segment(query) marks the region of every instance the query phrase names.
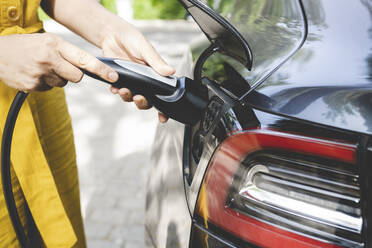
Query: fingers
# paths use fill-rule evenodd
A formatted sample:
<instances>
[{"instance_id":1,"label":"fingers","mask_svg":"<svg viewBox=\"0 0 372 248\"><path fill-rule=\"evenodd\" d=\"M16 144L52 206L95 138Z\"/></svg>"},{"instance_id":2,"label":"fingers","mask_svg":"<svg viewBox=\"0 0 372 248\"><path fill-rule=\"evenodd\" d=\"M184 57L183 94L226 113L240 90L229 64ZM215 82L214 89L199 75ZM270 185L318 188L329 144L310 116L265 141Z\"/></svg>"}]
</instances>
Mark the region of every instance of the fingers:
<instances>
[{"instance_id":1,"label":"fingers","mask_svg":"<svg viewBox=\"0 0 372 248\"><path fill-rule=\"evenodd\" d=\"M133 101L136 105L138 109L145 110L151 108L148 103L144 96L140 96L142 95L137 95L133 97L131 91L126 88L116 89L118 88L112 87L111 86L110 91L114 94L119 94L119 95L123 100L127 102L131 102Z\"/></svg>"},{"instance_id":2,"label":"fingers","mask_svg":"<svg viewBox=\"0 0 372 248\"><path fill-rule=\"evenodd\" d=\"M151 44L147 42L144 49L143 55L142 55L147 63L156 71L161 75L164 76L169 76L175 73L175 69L168 65L161 57L151 45Z\"/></svg>"},{"instance_id":3,"label":"fingers","mask_svg":"<svg viewBox=\"0 0 372 248\"><path fill-rule=\"evenodd\" d=\"M120 96L124 101L129 102L133 101L133 97L130 91L126 88L123 88L118 91L118 92Z\"/></svg>"},{"instance_id":4,"label":"fingers","mask_svg":"<svg viewBox=\"0 0 372 248\"><path fill-rule=\"evenodd\" d=\"M43 84L37 84L31 89L27 88L29 89L24 89L21 91L27 92L25 93L36 92L34 91L39 92L47 91L53 88L49 85L45 83L41 83Z\"/></svg>"},{"instance_id":5,"label":"fingers","mask_svg":"<svg viewBox=\"0 0 372 248\"><path fill-rule=\"evenodd\" d=\"M159 112L158 113L158 118L161 123L166 123L167 122L169 118L167 117L163 114Z\"/></svg>"},{"instance_id":6,"label":"fingers","mask_svg":"<svg viewBox=\"0 0 372 248\"><path fill-rule=\"evenodd\" d=\"M63 78L71 82L75 83L80 82L83 77L84 74L83 73L80 69L68 62L63 58L59 56L58 55L58 60L53 67L53 70L58 76Z\"/></svg>"},{"instance_id":7,"label":"fingers","mask_svg":"<svg viewBox=\"0 0 372 248\"><path fill-rule=\"evenodd\" d=\"M118 88L112 87L111 86L110 91L114 94L118 94L123 100L127 102L131 102L133 101L136 105L138 109L145 110L151 108L148 103L144 96L138 95L137 95L133 97L131 91L126 88L116 89Z\"/></svg>"},{"instance_id":8,"label":"fingers","mask_svg":"<svg viewBox=\"0 0 372 248\"><path fill-rule=\"evenodd\" d=\"M67 42L60 40L58 44L58 49L61 56L70 63L75 66L79 68L84 69L90 72L95 74L105 80L113 83L118 80L118 75L116 71L88 53Z\"/></svg>"},{"instance_id":9,"label":"fingers","mask_svg":"<svg viewBox=\"0 0 372 248\"><path fill-rule=\"evenodd\" d=\"M136 105L138 109L145 110L150 108L150 106L149 106L147 101L144 96L139 95L137 95L133 97L133 100Z\"/></svg>"},{"instance_id":10,"label":"fingers","mask_svg":"<svg viewBox=\"0 0 372 248\"><path fill-rule=\"evenodd\" d=\"M62 78L55 74L49 74L42 77L42 82L50 87L64 87L67 83L68 81L66 79Z\"/></svg>"},{"instance_id":11,"label":"fingers","mask_svg":"<svg viewBox=\"0 0 372 248\"><path fill-rule=\"evenodd\" d=\"M112 86L111 85L110 90L113 94L118 94L119 93L119 89L116 88Z\"/></svg>"}]
</instances>

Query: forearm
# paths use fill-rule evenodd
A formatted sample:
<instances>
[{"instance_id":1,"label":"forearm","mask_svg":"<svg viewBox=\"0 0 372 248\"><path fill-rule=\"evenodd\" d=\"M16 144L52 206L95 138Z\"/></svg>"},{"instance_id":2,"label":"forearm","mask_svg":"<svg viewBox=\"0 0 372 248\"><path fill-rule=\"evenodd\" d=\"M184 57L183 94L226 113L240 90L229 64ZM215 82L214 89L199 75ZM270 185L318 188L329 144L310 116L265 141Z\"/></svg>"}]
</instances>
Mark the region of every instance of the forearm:
<instances>
[{"instance_id":1,"label":"forearm","mask_svg":"<svg viewBox=\"0 0 372 248\"><path fill-rule=\"evenodd\" d=\"M97 46L101 48L104 37L114 29L115 29L114 25L120 23L121 26L126 25L125 21L108 11L95 0L42 0L42 7L47 14L60 23ZM128 30L130 26L128 23Z\"/></svg>"},{"instance_id":2,"label":"forearm","mask_svg":"<svg viewBox=\"0 0 372 248\"><path fill-rule=\"evenodd\" d=\"M60 23L83 37L92 43L101 48L104 56L114 58L119 58L132 61L138 63L147 64L161 75L166 76L172 75L175 71L172 67L168 66L139 30L119 17L107 11L95 0L42 0L42 7L50 16ZM132 98L131 92L127 89L118 89L112 88L112 92L119 95L126 101L134 101L139 109L144 109L148 108L146 100L143 96L136 95ZM165 116L159 117L162 122L167 121Z\"/></svg>"}]
</instances>

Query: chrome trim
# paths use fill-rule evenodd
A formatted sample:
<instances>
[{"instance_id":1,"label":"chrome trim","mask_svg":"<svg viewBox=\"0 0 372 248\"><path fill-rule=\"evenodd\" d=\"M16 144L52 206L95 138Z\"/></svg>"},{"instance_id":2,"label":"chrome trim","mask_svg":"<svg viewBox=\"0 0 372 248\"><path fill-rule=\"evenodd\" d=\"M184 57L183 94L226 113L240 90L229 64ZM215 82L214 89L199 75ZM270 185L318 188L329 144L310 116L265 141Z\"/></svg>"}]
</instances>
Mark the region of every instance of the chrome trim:
<instances>
[{"instance_id":1,"label":"chrome trim","mask_svg":"<svg viewBox=\"0 0 372 248\"><path fill-rule=\"evenodd\" d=\"M161 95L157 95L155 96L162 100L166 102L175 102L177 101L184 95L185 91L185 78L180 78L179 82L179 86L175 92L171 95L167 96Z\"/></svg>"},{"instance_id":2,"label":"chrome trim","mask_svg":"<svg viewBox=\"0 0 372 248\"><path fill-rule=\"evenodd\" d=\"M269 169L265 166L260 164L252 167L247 174L246 181L244 187L239 190L239 195L247 200L260 204L266 207L275 209L282 212L297 216L301 218L316 222L341 229L356 233L361 233L363 221L361 216L356 217L336 210L342 205L337 203L333 202L331 206L328 208L320 206L304 201L291 198L290 196L299 197L307 197L310 201L311 196L307 196L302 193L284 189L282 189L284 195L287 192L288 196L283 195L271 192L267 190L259 188L254 181L255 176L259 173L269 173ZM276 186L275 190L278 190ZM350 199L353 201L356 199Z\"/></svg>"}]
</instances>

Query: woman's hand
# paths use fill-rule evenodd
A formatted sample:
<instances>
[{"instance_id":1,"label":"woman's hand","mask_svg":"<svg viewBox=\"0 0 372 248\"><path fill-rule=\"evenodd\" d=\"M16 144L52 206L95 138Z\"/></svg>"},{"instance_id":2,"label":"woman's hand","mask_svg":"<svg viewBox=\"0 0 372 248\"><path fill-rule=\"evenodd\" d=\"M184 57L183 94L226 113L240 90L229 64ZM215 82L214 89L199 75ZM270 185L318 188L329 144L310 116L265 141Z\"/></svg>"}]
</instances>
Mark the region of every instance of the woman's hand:
<instances>
[{"instance_id":1,"label":"woman's hand","mask_svg":"<svg viewBox=\"0 0 372 248\"><path fill-rule=\"evenodd\" d=\"M60 23L102 49L105 56L130 60L139 63L147 64L154 68L160 75L167 76L173 74L175 70L166 64L150 44L138 30L128 23L119 17L111 13L101 6L98 1L86 0L42 0L41 5L48 15ZM112 92L119 95L126 101L134 100L138 108L143 109L147 109L149 105L143 96L132 96L131 92L126 89L117 90L119 89L112 88ZM159 114L159 121L166 122L167 118L163 115Z\"/></svg>"},{"instance_id":2,"label":"woman's hand","mask_svg":"<svg viewBox=\"0 0 372 248\"><path fill-rule=\"evenodd\" d=\"M108 57L119 58L132 61L137 63L146 64L150 66L162 76L168 76L174 74L175 70L166 63L142 34L138 30L128 23L123 20L121 20L106 30L106 34L102 42L101 47L105 56ZM139 109L148 109L149 107L147 101L143 96L139 95L132 96L131 92L127 88L119 89L111 87L112 94L119 94L124 101L134 101ZM159 114L159 122L165 123L168 119L167 117L160 113Z\"/></svg>"},{"instance_id":3,"label":"woman's hand","mask_svg":"<svg viewBox=\"0 0 372 248\"><path fill-rule=\"evenodd\" d=\"M116 82L118 78L118 74L114 70L91 55L56 36L47 33L41 34L27 34L4 36L0 37L0 79L10 87L26 92L43 91L56 87L64 87L67 83L67 81L78 82L82 79L83 75L81 68L97 75L110 82Z\"/></svg>"}]
</instances>

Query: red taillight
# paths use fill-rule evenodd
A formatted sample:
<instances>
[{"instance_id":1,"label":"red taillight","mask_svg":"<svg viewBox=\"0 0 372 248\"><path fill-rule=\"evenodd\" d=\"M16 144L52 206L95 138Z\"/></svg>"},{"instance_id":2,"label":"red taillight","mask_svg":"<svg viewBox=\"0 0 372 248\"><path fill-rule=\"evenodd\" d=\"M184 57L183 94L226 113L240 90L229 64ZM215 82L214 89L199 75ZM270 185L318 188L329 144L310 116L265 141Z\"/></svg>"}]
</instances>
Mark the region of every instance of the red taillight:
<instances>
[{"instance_id":1,"label":"red taillight","mask_svg":"<svg viewBox=\"0 0 372 248\"><path fill-rule=\"evenodd\" d=\"M361 218L359 185L356 166L356 149L355 145L279 132L272 130L253 130L231 136L224 141L215 153L211 161L204 179L197 203L197 214L204 219L206 227L210 223L244 240L262 247L341 247L348 246L359 247L363 245L361 239L362 218Z\"/></svg>"}]
</instances>

